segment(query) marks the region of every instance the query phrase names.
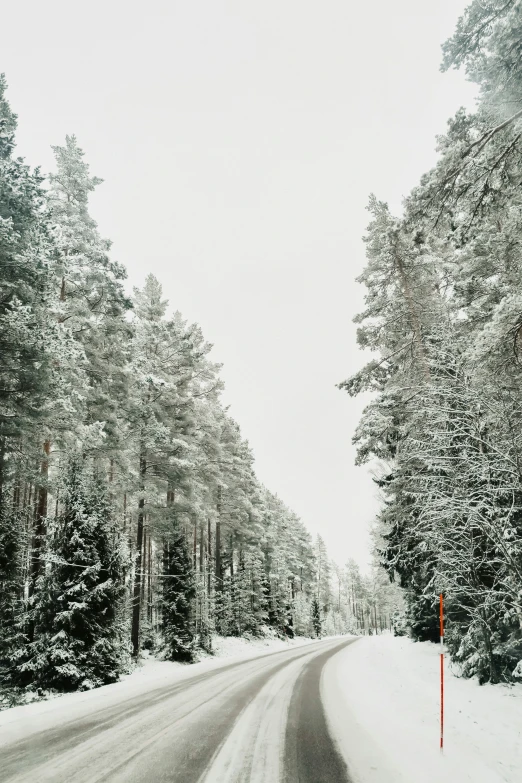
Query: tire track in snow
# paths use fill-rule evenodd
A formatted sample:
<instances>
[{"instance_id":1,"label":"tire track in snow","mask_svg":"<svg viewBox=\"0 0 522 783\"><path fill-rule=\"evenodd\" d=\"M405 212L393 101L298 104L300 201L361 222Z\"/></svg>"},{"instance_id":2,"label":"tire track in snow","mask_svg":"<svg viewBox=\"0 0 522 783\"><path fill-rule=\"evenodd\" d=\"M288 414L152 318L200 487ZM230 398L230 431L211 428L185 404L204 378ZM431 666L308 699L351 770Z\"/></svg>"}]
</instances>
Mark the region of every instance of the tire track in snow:
<instances>
[{"instance_id":1,"label":"tire track in snow","mask_svg":"<svg viewBox=\"0 0 522 783\"><path fill-rule=\"evenodd\" d=\"M290 706L285 739L285 776L281 779L286 783L352 783L348 768L331 735L329 730L320 690L323 667L328 660L343 648L358 640L354 639L317 655L307 664L301 672L293 692Z\"/></svg>"},{"instance_id":2,"label":"tire track in snow","mask_svg":"<svg viewBox=\"0 0 522 783\"><path fill-rule=\"evenodd\" d=\"M247 780L251 783L273 783L282 779L284 739L288 709L294 686L303 664L301 659L289 663L270 678L239 716L229 735L217 752L209 767L197 783L242 783Z\"/></svg>"}]
</instances>

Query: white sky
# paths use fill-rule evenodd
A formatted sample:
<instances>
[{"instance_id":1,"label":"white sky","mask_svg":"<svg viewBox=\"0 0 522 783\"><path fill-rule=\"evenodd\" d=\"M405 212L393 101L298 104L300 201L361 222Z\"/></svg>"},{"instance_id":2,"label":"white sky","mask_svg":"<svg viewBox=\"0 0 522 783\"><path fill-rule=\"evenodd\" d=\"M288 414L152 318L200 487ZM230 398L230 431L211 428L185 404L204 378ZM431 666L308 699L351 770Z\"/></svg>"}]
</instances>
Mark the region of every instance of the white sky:
<instances>
[{"instance_id":1,"label":"white sky","mask_svg":"<svg viewBox=\"0 0 522 783\"><path fill-rule=\"evenodd\" d=\"M462 0L378 0L356 3L345 0L148 0L93 0L82 4L64 0L19 0L3 8L0 68L7 76L11 106L19 115L18 152L45 171L52 167L51 144L62 144L66 133L76 135L94 174L105 179L92 200L92 211L104 236L113 239L114 257L127 265L131 285L140 284L150 270L162 281L167 299L189 319L200 323L208 340L215 344L214 359L224 363L225 399L255 451L258 477L300 515L311 531L323 534L331 555L340 563L353 556L364 565L369 559L367 529L378 505L368 469L355 467L351 438L363 405L334 387L366 361L356 346L352 317L361 308L363 289L353 281L363 267L367 195L372 192L399 211L402 198L435 161L434 139L460 104L472 106L474 90L459 73L440 74L440 48L467 3Z\"/></svg>"}]
</instances>

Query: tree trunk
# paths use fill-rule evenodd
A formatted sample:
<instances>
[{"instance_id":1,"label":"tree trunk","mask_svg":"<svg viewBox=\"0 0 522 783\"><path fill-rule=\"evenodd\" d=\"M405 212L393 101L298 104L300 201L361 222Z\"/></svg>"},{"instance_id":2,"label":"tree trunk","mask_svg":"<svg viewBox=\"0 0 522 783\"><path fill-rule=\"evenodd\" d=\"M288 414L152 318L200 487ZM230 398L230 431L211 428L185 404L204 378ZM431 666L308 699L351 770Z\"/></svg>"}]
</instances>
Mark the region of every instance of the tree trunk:
<instances>
[{"instance_id":1,"label":"tree trunk","mask_svg":"<svg viewBox=\"0 0 522 783\"><path fill-rule=\"evenodd\" d=\"M150 623L152 624L153 614L153 607L152 584L152 539L150 534L148 537L148 618Z\"/></svg>"},{"instance_id":2,"label":"tree trunk","mask_svg":"<svg viewBox=\"0 0 522 783\"><path fill-rule=\"evenodd\" d=\"M212 562L212 547L211 526L211 522L209 517L208 520L207 543L207 592L210 600L211 592L211 588L212 582L211 578Z\"/></svg>"},{"instance_id":3,"label":"tree trunk","mask_svg":"<svg viewBox=\"0 0 522 783\"><path fill-rule=\"evenodd\" d=\"M223 587L222 570L221 547L221 522L220 518L221 514L222 488L218 485L217 513L215 547L215 571L216 583L215 587L216 591L222 591Z\"/></svg>"},{"instance_id":4,"label":"tree trunk","mask_svg":"<svg viewBox=\"0 0 522 783\"><path fill-rule=\"evenodd\" d=\"M205 555L204 532L204 523L201 521L200 528L200 542L199 547L200 551L199 553L200 561L199 565L201 589L200 591L201 609L200 607L201 629L202 634L207 634L207 606L208 608L206 590L205 565L205 561L206 555Z\"/></svg>"},{"instance_id":5,"label":"tree trunk","mask_svg":"<svg viewBox=\"0 0 522 783\"><path fill-rule=\"evenodd\" d=\"M494 655L490 632L489 625L485 611L482 609L480 613L483 621L483 636L488 657L489 671L489 676L491 684L496 684L499 680L497 671L494 659Z\"/></svg>"},{"instance_id":6,"label":"tree trunk","mask_svg":"<svg viewBox=\"0 0 522 783\"><path fill-rule=\"evenodd\" d=\"M142 576L142 554L143 540L145 500L143 495L145 488L145 479L147 467L145 451L142 451L140 458L140 490L141 496L139 500L137 529L135 571L133 597L133 605L131 639L134 657L139 654L140 644L140 607Z\"/></svg>"},{"instance_id":7,"label":"tree trunk","mask_svg":"<svg viewBox=\"0 0 522 783\"><path fill-rule=\"evenodd\" d=\"M25 548L23 576L24 587L23 585L24 598L27 600L30 594L31 565L32 543L32 530L33 520L31 512L33 486L30 482L24 489L23 512Z\"/></svg>"},{"instance_id":8,"label":"tree trunk","mask_svg":"<svg viewBox=\"0 0 522 783\"><path fill-rule=\"evenodd\" d=\"M147 544L148 538L146 521L145 520L143 535L143 546L141 562L142 562L142 573L140 599L140 622L147 618L146 605L146 591L148 578L147 565Z\"/></svg>"},{"instance_id":9,"label":"tree trunk","mask_svg":"<svg viewBox=\"0 0 522 783\"><path fill-rule=\"evenodd\" d=\"M3 435L0 439L0 511L2 510L4 494L4 472L5 450L5 438Z\"/></svg>"},{"instance_id":10,"label":"tree trunk","mask_svg":"<svg viewBox=\"0 0 522 783\"><path fill-rule=\"evenodd\" d=\"M14 487L13 494L13 512L17 513L20 510L21 494L22 479L19 471L17 471L17 475ZM0 446L0 475L3 471L4 451L3 446ZM2 494L4 488L0 487L0 508L2 501ZM4 484L3 483L3 478L0 477L0 483Z\"/></svg>"},{"instance_id":11,"label":"tree trunk","mask_svg":"<svg viewBox=\"0 0 522 783\"><path fill-rule=\"evenodd\" d=\"M420 364L426 381L430 382L430 371L426 356L422 339L422 335L421 324L414 297L412 293L408 278L399 249L395 248L394 256L408 308L410 316L410 323L414 337L414 342L417 346L418 350Z\"/></svg>"},{"instance_id":12,"label":"tree trunk","mask_svg":"<svg viewBox=\"0 0 522 783\"><path fill-rule=\"evenodd\" d=\"M30 595L34 593L36 580L41 573L42 569L41 553L43 548L44 539L46 532L46 522L48 499L48 487L47 485L50 449L50 441L46 440L43 446L44 456L42 460L40 472L41 477L41 481L36 498L35 507L35 515L33 528L32 547L31 566Z\"/></svg>"},{"instance_id":13,"label":"tree trunk","mask_svg":"<svg viewBox=\"0 0 522 783\"><path fill-rule=\"evenodd\" d=\"M163 578L168 573L169 559L169 541L166 537L163 541L162 564L162 572ZM160 579L160 587L162 599L159 603L158 610L158 622L161 628L163 624L163 601L166 591L165 578Z\"/></svg>"}]
</instances>

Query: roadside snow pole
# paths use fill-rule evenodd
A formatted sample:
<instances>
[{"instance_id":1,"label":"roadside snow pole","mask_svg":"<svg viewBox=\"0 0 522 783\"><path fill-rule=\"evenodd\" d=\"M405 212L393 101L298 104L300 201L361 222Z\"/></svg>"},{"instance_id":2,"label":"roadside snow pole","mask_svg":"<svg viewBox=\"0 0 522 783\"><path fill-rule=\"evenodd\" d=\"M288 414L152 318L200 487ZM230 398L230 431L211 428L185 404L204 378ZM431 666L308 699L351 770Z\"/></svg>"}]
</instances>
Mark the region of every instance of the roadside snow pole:
<instances>
[{"instance_id":1,"label":"roadside snow pole","mask_svg":"<svg viewBox=\"0 0 522 783\"><path fill-rule=\"evenodd\" d=\"M442 753L443 747L444 721L444 643L444 626L443 603L443 595L440 593L440 749Z\"/></svg>"}]
</instances>

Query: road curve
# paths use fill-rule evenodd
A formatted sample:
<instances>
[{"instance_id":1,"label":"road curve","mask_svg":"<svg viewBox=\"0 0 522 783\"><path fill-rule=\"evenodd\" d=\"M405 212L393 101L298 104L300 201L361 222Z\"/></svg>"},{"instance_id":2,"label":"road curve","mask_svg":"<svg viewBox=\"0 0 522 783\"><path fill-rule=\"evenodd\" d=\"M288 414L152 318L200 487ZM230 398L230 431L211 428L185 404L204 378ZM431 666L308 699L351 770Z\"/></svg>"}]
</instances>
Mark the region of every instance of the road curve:
<instances>
[{"instance_id":1,"label":"road curve","mask_svg":"<svg viewBox=\"0 0 522 783\"><path fill-rule=\"evenodd\" d=\"M350 783L349 773L330 736L320 696L320 680L323 667L330 657L355 639L323 641L222 666L102 707L85 702L81 710L58 724L50 720L48 729L39 720L36 731L27 718L25 739L10 741L8 731L2 742L0 729L0 782L5 783L184 783Z\"/></svg>"}]
</instances>

